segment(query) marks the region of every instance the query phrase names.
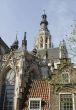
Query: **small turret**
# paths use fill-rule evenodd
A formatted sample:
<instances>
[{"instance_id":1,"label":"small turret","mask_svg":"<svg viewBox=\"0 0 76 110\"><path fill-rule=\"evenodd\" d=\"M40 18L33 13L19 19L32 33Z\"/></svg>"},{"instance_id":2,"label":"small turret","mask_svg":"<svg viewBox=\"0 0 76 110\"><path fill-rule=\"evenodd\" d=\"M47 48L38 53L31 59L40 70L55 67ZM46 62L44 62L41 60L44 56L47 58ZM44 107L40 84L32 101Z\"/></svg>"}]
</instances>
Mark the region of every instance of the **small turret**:
<instances>
[{"instance_id":1,"label":"small turret","mask_svg":"<svg viewBox=\"0 0 76 110\"><path fill-rule=\"evenodd\" d=\"M26 32L24 32L24 39L22 41L22 46L25 51L27 48L27 43L26 36Z\"/></svg>"},{"instance_id":2,"label":"small turret","mask_svg":"<svg viewBox=\"0 0 76 110\"><path fill-rule=\"evenodd\" d=\"M61 41L60 42L60 46L59 44L60 52L60 58L67 58L68 56L68 54L66 46L65 40Z\"/></svg>"},{"instance_id":3,"label":"small turret","mask_svg":"<svg viewBox=\"0 0 76 110\"><path fill-rule=\"evenodd\" d=\"M41 22L40 23L41 29L46 30L47 29L48 31L47 24L48 26L47 15L44 13L41 17Z\"/></svg>"},{"instance_id":4,"label":"small turret","mask_svg":"<svg viewBox=\"0 0 76 110\"><path fill-rule=\"evenodd\" d=\"M16 39L12 45L11 48L11 50L15 50L18 49L18 45L19 43L17 37L17 33L16 35Z\"/></svg>"},{"instance_id":5,"label":"small turret","mask_svg":"<svg viewBox=\"0 0 76 110\"><path fill-rule=\"evenodd\" d=\"M40 25L44 24L47 25L48 25L47 16L48 15L44 14L42 16L42 21L41 19Z\"/></svg>"}]
</instances>

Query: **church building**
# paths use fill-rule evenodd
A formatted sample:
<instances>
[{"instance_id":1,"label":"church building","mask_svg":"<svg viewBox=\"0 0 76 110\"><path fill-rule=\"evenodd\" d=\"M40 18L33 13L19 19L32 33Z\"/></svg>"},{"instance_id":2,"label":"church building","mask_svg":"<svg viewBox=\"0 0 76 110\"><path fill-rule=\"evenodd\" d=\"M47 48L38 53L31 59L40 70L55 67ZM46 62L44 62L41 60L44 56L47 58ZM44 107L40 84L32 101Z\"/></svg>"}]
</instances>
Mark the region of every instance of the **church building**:
<instances>
[{"instance_id":1,"label":"church building","mask_svg":"<svg viewBox=\"0 0 76 110\"><path fill-rule=\"evenodd\" d=\"M65 40L60 41L60 43L58 47L54 47L52 43L52 36L48 28L48 24L47 15L44 13L41 17L40 26L39 31L36 38L34 48L30 53L27 48L27 43L26 32L24 32L24 36L23 38L21 47L19 47L19 42L17 38L17 37L13 44L9 47L8 46L3 40L0 36L0 110L76 110L76 68L74 68L74 64L72 63L70 58L68 57L68 53Z\"/></svg>"}]
</instances>

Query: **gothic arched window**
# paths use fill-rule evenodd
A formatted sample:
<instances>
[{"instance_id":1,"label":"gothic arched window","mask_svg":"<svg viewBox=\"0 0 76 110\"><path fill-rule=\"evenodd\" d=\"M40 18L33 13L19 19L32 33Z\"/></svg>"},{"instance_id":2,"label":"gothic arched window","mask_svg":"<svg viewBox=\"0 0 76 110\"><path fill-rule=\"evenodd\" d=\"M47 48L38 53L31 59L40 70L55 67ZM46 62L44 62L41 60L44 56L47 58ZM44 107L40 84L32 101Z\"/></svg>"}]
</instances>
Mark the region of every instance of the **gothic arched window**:
<instances>
[{"instance_id":1,"label":"gothic arched window","mask_svg":"<svg viewBox=\"0 0 76 110\"><path fill-rule=\"evenodd\" d=\"M47 49L48 40L47 36L45 39L45 45Z\"/></svg>"},{"instance_id":2,"label":"gothic arched window","mask_svg":"<svg viewBox=\"0 0 76 110\"><path fill-rule=\"evenodd\" d=\"M40 48L43 48L43 39L41 35L40 40Z\"/></svg>"},{"instance_id":3,"label":"gothic arched window","mask_svg":"<svg viewBox=\"0 0 76 110\"><path fill-rule=\"evenodd\" d=\"M5 78L4 86L4 90L3 103L3 109L1 110L12 110L13 108L14 95L15 83L15 72L11 69L5 74L7 74Z\"/></svg>"}]
</instances>

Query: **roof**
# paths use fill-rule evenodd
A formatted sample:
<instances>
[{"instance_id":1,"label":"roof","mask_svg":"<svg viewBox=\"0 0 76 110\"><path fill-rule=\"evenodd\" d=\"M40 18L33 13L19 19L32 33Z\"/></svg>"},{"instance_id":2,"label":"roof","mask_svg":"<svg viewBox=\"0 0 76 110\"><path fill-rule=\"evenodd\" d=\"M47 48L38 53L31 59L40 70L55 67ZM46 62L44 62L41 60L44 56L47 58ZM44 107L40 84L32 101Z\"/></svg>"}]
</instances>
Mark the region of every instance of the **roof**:
<instances>
[{"instance_id":1,"label":"roof","mask_svg":"<svg viewBox=\"0 0 76 110\"><path fill-rule=\"evenodd\" d=\"M51 48L47 49L48 55L48 59L54 58L55 59L59 59L59 47L55 48ZM42 59L46 54L46 49L41 49L37 51L39 52L38 53L41 57Z\"/></svg>"},{"instance_id":2,"label":"roof","mask_svg":"<svg viewBox=\"0 0 76 110\"><path fill-rule=\"evenodd\" d=\"M48 110L49 98L49 88L48 81L46 80L32 80L31 84L31 88L29 89L29 93L28 98L41 98L42 104L43 109Z\"/></svg>"},{"instance_id":3,"label":"roof","mask_svg":"<svg viewBox=\"0 0 76 110\"><path fill-rule=\"evenodd\" d=\"M7 45L2 39L0 36L0 45L2 45L2 46L5 50L5 52L8 52L9 51L9 47Z\"/></svg>"}]
</instances>

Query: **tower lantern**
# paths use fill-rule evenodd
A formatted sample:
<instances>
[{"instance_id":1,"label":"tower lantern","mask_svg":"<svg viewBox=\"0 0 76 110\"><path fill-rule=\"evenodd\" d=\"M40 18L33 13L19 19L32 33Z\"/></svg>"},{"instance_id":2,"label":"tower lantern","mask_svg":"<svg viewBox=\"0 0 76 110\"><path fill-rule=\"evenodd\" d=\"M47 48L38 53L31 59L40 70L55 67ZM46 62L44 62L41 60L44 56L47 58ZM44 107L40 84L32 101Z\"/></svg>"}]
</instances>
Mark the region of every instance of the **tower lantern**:
<instances>
[{"instance_id":1,"label":"tower lantern","mask_svg":"<svg viewBox=\"0 0 76 110\"><path fill-rule=\"evenodd\" d=\"M47 16L44 11L44 15L43 13L41 17L40 27L37 38L35 44L35 48L39 49L38 50L42 49L46 49L47 47L47 49L50 48L51 48L51 37L50 33L48 29L48 25Z\"/></svg>"}]
</instances>

